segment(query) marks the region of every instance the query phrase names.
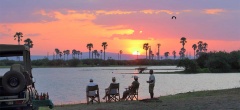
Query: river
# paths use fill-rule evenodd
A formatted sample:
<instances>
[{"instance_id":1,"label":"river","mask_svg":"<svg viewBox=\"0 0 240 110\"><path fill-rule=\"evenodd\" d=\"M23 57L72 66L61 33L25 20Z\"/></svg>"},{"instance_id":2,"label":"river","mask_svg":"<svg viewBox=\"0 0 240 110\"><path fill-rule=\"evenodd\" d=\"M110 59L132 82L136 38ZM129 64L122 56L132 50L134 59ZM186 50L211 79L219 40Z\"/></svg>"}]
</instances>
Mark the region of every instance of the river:
<instances>
[{"instance_id":1,"label":"river","mask_svg":"<svg viewBox=\"0 0 240 110\"><path fill-rule=\"evenodd\" d=\"M86 103L86 86L89 82L90 77L99 85L100 95L101 101L105 101L101 99L104 95L104 90L108 87L111 82L111 77L116 77L116 82L120 83L120 94L122 97L122 92L130 85L133 80L133 75L138 75L140 84L139 91L139 98L149 98L148 87L148 83L145 82L149 79L149 74L139 74L134 65L129 67L87 67L65 68L33 68L33 75L36 80L35 86L39 93L44 92L48 92L51 100L57 105L63 104ZM199 74L155 74L156 82L154 92L156 97L192 91L207 90L213 90L240 87L240 73L203 73ZM146 68L152 69L156 72L164 72L179 71L183 69L175 66L149 66ZM0 68L0 75L2 75L10 69L4 68ZM148 72L150 70L145 70L144 72Z\"/></svg>"}]
</instances>

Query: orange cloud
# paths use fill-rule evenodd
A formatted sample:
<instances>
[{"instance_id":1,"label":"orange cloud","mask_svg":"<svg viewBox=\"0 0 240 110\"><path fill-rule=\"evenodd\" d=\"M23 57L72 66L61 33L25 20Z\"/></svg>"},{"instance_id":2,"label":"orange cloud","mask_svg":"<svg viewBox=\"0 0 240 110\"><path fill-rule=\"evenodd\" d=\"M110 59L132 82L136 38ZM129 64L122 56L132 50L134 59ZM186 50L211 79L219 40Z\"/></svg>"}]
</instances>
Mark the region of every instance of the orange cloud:
<instances>
[{"instance_id":1,"label":"orange cloud","mask_svg":"<svg viewBox=\"0 0 240 110\"><path fill-rule=\"evenodd\" d=\"M175 12L168 10L154 10L148 9L150 10L141 10L140 12L144 13L145 14L156 14L163 13L172 14L177 13L179 12Z\"/></svg>"},{"instance_id":2,"label":"orange cloud","mask_svg":"<svg viewBox=\"0 0 240 110\"><path fill-rule=\"evenodd\" d=\"M226 11L222 9L206 9L205 8L204 13L209 14L218 14Z\"/></svg>"},{"instance_id":3,"label":"orange cloud","mask_svg":"<svg viewBox=\"0 0 240 110\"><path fill-rule=\"evenodd\" d=\"M97 14L102 14L107 15L111 15L124 14L131 14L135 12L131 11L124 11L118 10L108 11L102 10L98 10L94 12Z\"/></svg>"}]
</instances>

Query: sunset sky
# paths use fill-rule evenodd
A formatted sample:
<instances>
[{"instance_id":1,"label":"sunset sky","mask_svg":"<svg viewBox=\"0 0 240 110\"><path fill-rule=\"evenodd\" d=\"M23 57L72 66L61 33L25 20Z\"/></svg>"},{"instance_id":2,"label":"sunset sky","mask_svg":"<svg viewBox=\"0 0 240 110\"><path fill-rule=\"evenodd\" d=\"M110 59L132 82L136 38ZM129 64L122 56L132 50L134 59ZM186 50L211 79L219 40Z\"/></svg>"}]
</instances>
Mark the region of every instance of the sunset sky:
<instances>
[{"instance_id":1,"label":"sunset sky","mask_svg":"<svg viewBox=\"0 0 240 110\"><path fill-rule=\"evenodd\" d=\"M17 41L13 37L16 32L22 32L24 36L23 40L29 38L33 41L34 46L31 50L33 55L45 55L48 53L52 54L57 47L60 51L67 50L71 50L75 49L84 52L89 52L86 46L89 42L93 44L93 50L99 50L103 49L101 46L102 42L108 42L107 52L118 53L121 49L124 54L131 54L137 51L142 55L145 55L145 50L143 50L143 43L149 43L155 55L157 51L157 44L161 43L160 52L161 56L166 52L172 53L174 50L178 53L182 46L180 43L180 37L187 37L186 49L187 53L193 54L192 45L200 41L206 42L208 45L208 51L226 51L228 52L240 49L240 0L0 0L0 44L17 44ZM171 19L172 16L176 16L178 19Z\"/></svg>"}]
</instances>

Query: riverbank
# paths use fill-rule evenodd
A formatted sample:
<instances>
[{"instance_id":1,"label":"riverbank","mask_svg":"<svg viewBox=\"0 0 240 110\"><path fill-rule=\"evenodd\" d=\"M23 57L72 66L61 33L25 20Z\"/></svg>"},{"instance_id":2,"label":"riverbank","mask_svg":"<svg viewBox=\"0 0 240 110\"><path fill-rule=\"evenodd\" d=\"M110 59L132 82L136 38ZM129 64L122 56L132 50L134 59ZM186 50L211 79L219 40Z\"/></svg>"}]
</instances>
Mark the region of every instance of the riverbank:
<instances>
[{"instance_id":1,"label":"riverbank","mask_svg":"<svg viewBox=\"0 0 240 110\"><path fill-rule=\"evenodd\" d=\"M164 109L165 110L193 110L198 109L202 110L223 109L240 109L240 88L234 88L232 89L217 90L205 91L201 91L184 93L176 94L177 95L162 96L156 99L152 100L131 101L124 101L112 103L108 103L92 104L89 105L85 104L63 105L61 105L55 106L54 110L131 110L135 109L138 110L160 110ZM50 110L47 108L40 108L40 110Z\"/></svg>"}]
</instances>

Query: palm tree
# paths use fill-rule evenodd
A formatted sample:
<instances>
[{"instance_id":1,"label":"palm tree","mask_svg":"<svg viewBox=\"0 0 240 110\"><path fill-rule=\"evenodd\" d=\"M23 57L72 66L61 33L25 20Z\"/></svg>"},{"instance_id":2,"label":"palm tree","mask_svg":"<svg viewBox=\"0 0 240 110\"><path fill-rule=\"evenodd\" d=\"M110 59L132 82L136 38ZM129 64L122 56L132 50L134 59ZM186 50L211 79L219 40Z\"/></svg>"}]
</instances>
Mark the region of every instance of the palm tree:
<instances>
[{"instance_id":1,"label":"palm tree","mask_svg":"<svg viewBox=\"0 0 240 110\"><path fill-rule=\"evenodd\" d=\"M166 58L167 59L168 59L169 53L170 52L165 52L164 54Z\"/></svg>"},{"instance_id":2,"label":"palm tree","mask_svg":"<svg viewBox=\"0 0 240 110\"><path fill-rule=\"evenodd\" d=\"M55 48L56 56L56 60L57 58L58 54L59 56L60 50L57 48Z\"/></svg>"},{"instance_id":3,"label":"palm tree","mask_svg":"<svg viewBox=\"0 0 240 110\"><path fill-rule=\"evenodd\" d=\"M203 48L203 43L204 42L200 41L198 43L198 48L199 52L202 52Z\"/></svg>"},{"instance_id":4,"label":"palm tree","mask_svg":"<svg viewBox=\"0 0 240 110\"><path fill-rule=\"evenodd\" d=\"M194 60L196 55L195 53L197 48L197 45L195 44L193 44L192 47L194 50Z\"/></svg>"},{"instance_id":5,"label":"palm tree","mask_svg":"<svg viewBox=\"0 0 240 110\"><path fill-rule=\"evenodd\" d=\"M60 59L61 59L63 52L59 52Z\"/></svg>"},{"instance_id":6,"label":"palm tree","mask_svg":"<svg viewBox=\"0 0 240 110\"><path fill-rule=\"evenodd\" d=\"M207 48L208 44L207 43L203 43L203 51L206 52L207 52Z\"/></svg>"},{"instance_id":7,"label":"palm tree","mask_svg":"<svg viewBox=\"0 0 240 110\"><path fill-rule=\"evenodd\" d=\"M72 56L75 60L75 55L77 54L77 50L73 49L72 52Z\"/></svg>"},{"instance_id":8,"label":"palm tree","mask_svg":"<svg viewBox=\"0 0 240 110\"><path fill-rule=\"evenodd\" d=\"M121 59L121 55L123 52L121 49L119 52L120 56L120 61Z\"/></svg>"},{"instance_id":9,"label":"palm tree","mask_svg":"<svg viewBox=\"0 0 240 110\"><path fill-rule=\"evenodd\" d=\"M161 44L159 42L157 45L158 49L157 55L158 57L158 59L159 61L160 49Z\"/></svg>"},{"instance_id":10,"label":"palm tree","mask_svg":"<svg viewBox=\"0 0 240 110\"><path fill-rule=\"evenodd\" d=\"M24 40L25 44L23 45L30 47L28 48L32 48L34 44L33 43L31 39L29 38L28 38Z\"/></svg>"},{"instance_id":11,"label":"palm tree","mask_svg":"<svg viewBox=\"0 0 240 110\"><path fill-rule=\"evenodd\" d=\"M16 32L15 36L14 34L14 39L15 41L17 37L18 43L18 45L20 45L20 41L22 41L22 38L20 37L23 37L23 33L21 32Z\"/></svg>"},{"instance_id":12,"label":"palm tree","mask_svg":"<svg viewBox=\"0 0 240 110\"><path fill-rule=\"evenodd\" d=\"M174 57L175 60L176 57L176 53L175 49L172 53Z\"/></svg>"},{"instance_id":13,"label":"palm tree","mask_svg":"<svg viewBox=\"0 0 240 110\"><path fill-rule=\"evenodd\" d=\"M68 59L68 55L70 54L70 50L65 50L65 54L67 55L67 61Z\"/></svg>"},{"instance_id":14,"label":"palm tree","mask_svg":"<svg viewBox=\"0 0 240 110\"><path fill-rule=\"evenodd\" d=\"M185 56L186 49L182 48L181 49L179 53L181 59L183 59Z\"/></svg>"},{"instance_id":15,"label":"palm tree","mask_svg":"<svg viewBox=\"0 0 240 110\"><path fill-rule=\"evenodd\" d=\"M63 51L64 59L65 61L66 50Z\"/></svg>"},{"instance_id":16,"label":"palm tree","mask_svg":"<svg viewBox=\"0 0 240 110\"><path fill-rule=\"evenodd\" d=\"M152 55L153 51L152 53L151 46L149 46L149 59L151 59Z\"/></svg>"},{"instance_id":17,"label":"palm tree","mask_svg":"<svg viewBox=\"0 0 240 110\"><path fill-rule=\"evenodd\" d=\"M103 50L100 50L101 56L101 60L102 58L102 56Z\"/></svg>"},{"instance_id":18,"label":"palm tree","mask_svg":"<svg viewBox=\"0 0 240 110\"><path fill-rule=\"evenodd\" d=\"M187 38L183 37L180 39L180 43L182 43L184 49L185 42L186 43L187 43L186 39Z\"/></svg>"},{"instance_id":19,"label":"palm tree","mask_svg":"<svg viewBox=\"0 0 240 110\"><path fill-rule=\"evenodd\" d=\"M93 44L92 43L88 43L90 44L87 44L87 48L89 49L89 60L90 58L91 49L93 48Z\"/></svg>"},{"instance_id":20,"label":"palm tree","mask_svg":"<svg viewBox=\"0 0 240 110\"><path fill-rule=\"evenodd\" d=\"M151 54L152 59L153 61L154 55L154 54Z\"/></svg>"},{"instance_id":21,"label":"palm tree","mask_svg":"<svg viewBox=\"0 0 240 110\"><path fill-rule=\"evenodd\" d=\"M196 57L200 56L199 55L199 50L197 48L196 53Z\"/></svg>"},{"instance_id":22,"label":"palm tree","mask_svg":"<svg viewBox=\"0 0 240 110\"><path fill-rule=\"evenodd\" d=\"M81 58L82 60L82 52L80 52Z\"/></svg>"},{"instance_id":23,"label":"palm tree","mask_svg":"<svg viewBox=\"0 0 240 110\"><path fill-rule=\"evenodd\" d=\"M104 61L105 59L105 49L106 49L108 45L107 42L103 42L102 45L102 46L104 50Z\"/></svg>"},{"instance_id":24,"label":"palm tree","mask_svg":"<svg viewBox=\"0 0 240 110\"><path fill-rule=\"evenodd\" d=\"M98 52L97 50L94 50L93 53L95 57L95 60Z\"/></svg>"},{"instance_id":25,"label":"palm tree","mask_svg":"<svg viewBox=\"0 0 240 110\"><path fill-rule=\"evenodd\" d=\"M100 55L98 51L97 54L98 60Z\"/></svg>"},{"instance_id":26,"label":"palm tree","mask_svg":"<svg viewBox=\"0 0 240 110\"><path fill-rule=\"evenodd\" d=\"M81 52L80 51L76 51L77 56L78 54L78 58L79 60L79 56Z\"/></svg>"},{"instance_id":27,"label":"palm tree","mask_svg":"<svg viewBox=\"0 0 240 110\"><path fill-rule=\"evenodd\" d=\"M143 45L143 49L146 50L146 60L147 58L147 52L149 48L149 44L148 43L144 43Z\"/></svg>"}]
</instances>

